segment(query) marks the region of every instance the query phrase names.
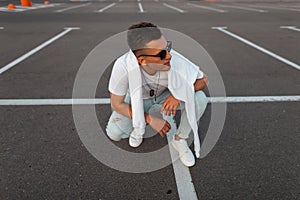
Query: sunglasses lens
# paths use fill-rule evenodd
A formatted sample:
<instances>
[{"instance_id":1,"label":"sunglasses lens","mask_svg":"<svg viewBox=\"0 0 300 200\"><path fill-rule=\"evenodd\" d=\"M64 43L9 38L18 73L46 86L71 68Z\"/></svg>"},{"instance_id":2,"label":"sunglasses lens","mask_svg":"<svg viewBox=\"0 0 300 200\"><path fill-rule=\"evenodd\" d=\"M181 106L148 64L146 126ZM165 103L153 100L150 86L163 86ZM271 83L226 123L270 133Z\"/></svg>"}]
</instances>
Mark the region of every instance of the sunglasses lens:
<instances>
[{"instance_id":1,"label":"sunglasses lens","mask_svg":"<svg viewBox=\"0 0 300 200\"><path fill-rule=\"evenodd\" d=\"M159 54L161 60L164 60L166 57L167 51L166 50L162 50Z\"/></svg>"}]
</instances>

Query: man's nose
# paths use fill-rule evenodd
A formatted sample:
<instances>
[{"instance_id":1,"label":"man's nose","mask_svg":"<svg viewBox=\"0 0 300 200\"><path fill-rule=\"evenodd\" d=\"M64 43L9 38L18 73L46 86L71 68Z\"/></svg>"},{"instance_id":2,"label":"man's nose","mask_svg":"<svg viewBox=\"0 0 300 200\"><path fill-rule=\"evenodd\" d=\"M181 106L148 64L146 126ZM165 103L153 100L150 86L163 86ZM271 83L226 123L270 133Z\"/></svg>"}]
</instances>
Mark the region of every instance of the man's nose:
<instances>
[{"instance_id":1,"label":"man's nose","mask_svg":"<svg viewBox=\"0 0 300 200\"><path fill-rule=\"evenodd\" d=\"M172 58L172 54L171 56L170 52L167 51L166 59L170 60Z\"/></svg>"}]
</instances>

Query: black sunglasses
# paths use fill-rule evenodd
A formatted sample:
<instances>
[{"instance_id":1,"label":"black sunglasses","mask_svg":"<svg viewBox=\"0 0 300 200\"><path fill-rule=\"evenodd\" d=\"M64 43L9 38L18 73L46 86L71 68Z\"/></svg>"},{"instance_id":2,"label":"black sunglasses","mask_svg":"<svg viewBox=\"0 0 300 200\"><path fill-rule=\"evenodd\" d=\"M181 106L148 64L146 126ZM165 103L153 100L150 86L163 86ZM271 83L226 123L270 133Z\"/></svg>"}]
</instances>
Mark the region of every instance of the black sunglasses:
<instances>
[{"instance_id":1,"label":"black sunglasses","mask_svg":"<svg viewBox=\"0 0 300 200\"><path fill-rule=\"evenodd\" d=\"M156 57L160 57L161 60L164 60L166 58L167 52L167 51L170 52L172 48L172 41L167 41L167 45L165 49L161 50L158 54L154 55L140 55L136 58L139 58L141 56L145 56Z\"/></svg>"}]
</instances>

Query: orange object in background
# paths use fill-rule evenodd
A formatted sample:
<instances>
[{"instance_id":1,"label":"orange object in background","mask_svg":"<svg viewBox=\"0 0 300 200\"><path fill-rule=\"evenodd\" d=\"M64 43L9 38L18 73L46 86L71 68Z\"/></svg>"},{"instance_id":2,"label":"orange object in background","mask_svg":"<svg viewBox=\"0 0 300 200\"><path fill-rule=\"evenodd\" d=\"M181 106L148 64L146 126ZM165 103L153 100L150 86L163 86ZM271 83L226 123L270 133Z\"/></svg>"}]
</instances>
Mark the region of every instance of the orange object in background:
<instances>
[{"instance_id":1,"label":"orange object in background","mask_svg":"<svg viewBox=\"0 0 300 200\"><path fill-rule=\"evenodd\" d=\"M21 0L21 5L23 6L27 6L28 7L32 6L32 4L30 0Z\"/></svg>"},{"instance_id":2,"label":"orange object in background","mask_svg":"<svg viewBox=\"0 0 300 200\"><path fill-rule=\"evenodd\" d=\"M8 4L8 9L15 9L16 8L14 4Z\"/></svg>"},{"instance_id":3,"label":"orange object in background","mask_svg":"<svg viewBox=\"0 0 300 200\"><path fill-rule=\"evenodd\" d=\"M47 5L49 4L49 1L44 1L44 4Z\"/></svg>"}]
</instances>

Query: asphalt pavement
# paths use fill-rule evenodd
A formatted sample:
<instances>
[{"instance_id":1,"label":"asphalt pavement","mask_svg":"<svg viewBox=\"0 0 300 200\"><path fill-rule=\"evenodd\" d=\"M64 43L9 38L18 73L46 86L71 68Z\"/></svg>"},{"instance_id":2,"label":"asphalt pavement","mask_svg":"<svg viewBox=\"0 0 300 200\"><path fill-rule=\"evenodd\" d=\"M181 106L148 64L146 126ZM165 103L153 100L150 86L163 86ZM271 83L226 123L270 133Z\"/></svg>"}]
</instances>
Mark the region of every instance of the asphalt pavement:
<instances>
[{"instance_id":1,"label":"asphalt pavement","mask_svg":"<svg viewBox=\"0 0 300 200\"><path fill-rule=\"evenodd\" d=\"M13 11L5 9L9 1L0 1L0 70L12 63L12 67L0 73L0 100L15 101L13 100L72 99L75 78L83 61L96 46L108 38L125 30L132 24L142 21L150 21L162 27L183 33L196 41L204 47L216 64L224 82L227 97L253 97L262 96L285 97L297 96L299 100L289 101L282 99L269 102L251 102L227 103L226 119L220 138L212 150L206 157L196 160L196 165L188 169L198 199L300 199L300 176L299 172L300 160L300 102L299 98L300 92L300 62L300 1L295 1L270 3L266 1L239 1L221 2L171 0L137 1L51 1L48 7L43 5L43 1L36 1L32 9L18 7ZM0 101L0 199L102 199L106 200L121 199L184 199L180 189L185 183L174 171L170 156L166 157L170 164L160 169L145 173L130 173L114 169L94 157L81 140L74 119L72 105L5 105ZM131 152L142 153L154 151L167 145L167 139L156 135L145 139L140 148L133 150L128 146L128 139L112 143L115 147ZM110 104L105 103L95 105L81 105L85 108L95 110L101 128L104 129L111 112ZM105 70L98 83L95 98L109 98L107 86L112 66L98 66ZM212 102L199 122L200 137L202 142L210 125ZM31 55L27 54L45 42L65 31L65 27L76 27L81 28L72 30ZM227 27L228 34L216 27ZM184 47L178 46L174 40L174 48L179 50ZM120 55L112 55L111 63ZM26 54L25 58L17 63L17 59ZM207 76L212 79L216 75L211 73ZM261 49L252 47L249 43L257 45ZM273 58L262 48L274 54ZM150 162L161 162L159 159Z\"/></svg>"}]
</instances>

